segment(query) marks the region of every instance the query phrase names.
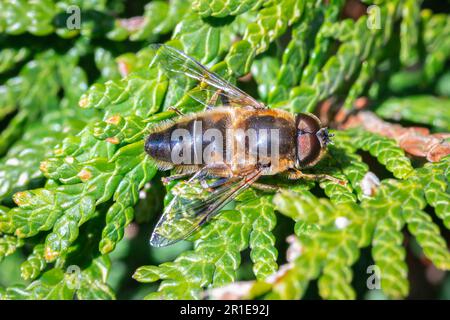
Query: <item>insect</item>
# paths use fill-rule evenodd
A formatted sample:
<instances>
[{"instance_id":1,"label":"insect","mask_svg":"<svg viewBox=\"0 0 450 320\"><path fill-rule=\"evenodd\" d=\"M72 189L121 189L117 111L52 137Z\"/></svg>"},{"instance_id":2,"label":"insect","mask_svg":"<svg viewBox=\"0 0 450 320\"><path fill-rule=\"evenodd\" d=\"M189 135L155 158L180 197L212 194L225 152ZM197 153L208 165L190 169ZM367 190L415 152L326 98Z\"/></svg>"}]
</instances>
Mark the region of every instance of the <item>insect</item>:
<instances>
[{"instance_id":1,"label":"insect","mask_svg":"<svg viewBox=\"0 0 450 320\"><path fill-rule=\"evenodd\" d=\"M320 120L313 115L304 113L296 114L276 109L270 109L227 81L210 71L199 62L174 48L164 45L154 45L156 52L155 63L159 63L169 79L181 85L186 85L189 81L199 84L188 94L206 107L205 111L191 114L183 114L174 108L179 115L175 120L169 120L151 128L145 142L145 150L161 170L174 169L176 174L164 179L164 183L191 176L185 183L192 194L197 190L200 196L192 198L183 193L180 189L172 189L173 198L165 209L152 234L150 244L157 247L169 245L187 237L250 186L264 190L278 190L273 186L256 182L261 176L282 174L291 179L328 179L339 182L336 178L326 175L315 175L303 173L300 169L315 165L324 155L331 136L326 128L322 128ZM209 178L216 178L213 183L208 184Z\"/></svg>"}]
</instances>

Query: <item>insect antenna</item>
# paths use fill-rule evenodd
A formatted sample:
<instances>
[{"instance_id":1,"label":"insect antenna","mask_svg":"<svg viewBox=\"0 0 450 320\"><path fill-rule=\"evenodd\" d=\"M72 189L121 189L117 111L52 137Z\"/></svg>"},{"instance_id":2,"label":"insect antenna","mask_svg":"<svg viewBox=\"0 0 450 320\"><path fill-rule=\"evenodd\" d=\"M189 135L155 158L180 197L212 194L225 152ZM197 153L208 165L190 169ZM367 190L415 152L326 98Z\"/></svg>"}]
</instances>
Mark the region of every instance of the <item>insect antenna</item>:
<instances>
[{"instance_id":1,"label":"insect antenna","mask_svg":"<svg viewBox=\"0 0 450 320\"><path fill-rule=\"evenodd\" d=\"M321 128L316 134L322 146L325 147L329 144L333 144L333 142L331 138L335 135L331 133L329 133L328 128Z\"/></svg>"}]
</instances>

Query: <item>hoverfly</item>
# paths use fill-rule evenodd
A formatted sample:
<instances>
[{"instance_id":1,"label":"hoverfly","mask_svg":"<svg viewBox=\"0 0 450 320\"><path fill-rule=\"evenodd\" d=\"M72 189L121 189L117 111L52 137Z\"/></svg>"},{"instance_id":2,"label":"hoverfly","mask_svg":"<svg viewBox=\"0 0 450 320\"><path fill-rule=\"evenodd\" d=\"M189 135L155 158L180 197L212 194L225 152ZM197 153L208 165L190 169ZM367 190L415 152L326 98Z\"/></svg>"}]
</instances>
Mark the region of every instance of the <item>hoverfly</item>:
<instances>
[{"instance_id":1,"label":"hoverfly","mask_svg":"<svg viewBox=\"0 0 450 320\"><path fill-rule=\"evenodd\" d=\"M173 198L165 209L152 234L150 244L159 247L171 244L187 237L250 186L266 190L273 190L274 186L260 184L256 182L263 175L285 174L288 179L329 179L339 182L336 178L326 175L304 174L300 169L313 166L323 157L331 136L326 128L322 128L320 120L314 115L305 113L295 114L282 110L270 109L184 53L167 45L152 45L156 51L155 62L159 63L169 79L181 84L191 80L200 84L189 92L190 96L206 107L206 111L185 115L174 109L180 116L174 120L169 120L153 127L145 141L145 151L161 170L175 169L176 174L165 179L165 182L185 177L192 176L186 183L190 193L200 195L196 197L187 196L175 186L171 191ZM206 148L210 151L208 161L204 161ZM211 178L217 179L211 184L205 182ZM252 138L246 133L252 131Z\"/></svg>"}]
</instances>

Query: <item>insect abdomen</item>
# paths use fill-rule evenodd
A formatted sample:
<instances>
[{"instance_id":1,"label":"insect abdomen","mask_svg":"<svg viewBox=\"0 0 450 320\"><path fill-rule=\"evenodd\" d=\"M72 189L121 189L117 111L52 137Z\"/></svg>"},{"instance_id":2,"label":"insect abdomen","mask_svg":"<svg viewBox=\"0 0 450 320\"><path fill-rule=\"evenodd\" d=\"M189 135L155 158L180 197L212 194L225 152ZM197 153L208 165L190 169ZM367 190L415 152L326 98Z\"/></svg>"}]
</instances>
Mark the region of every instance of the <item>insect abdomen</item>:
<instances>
[{"instance_id":1,"label":"insect abdomen","mask_svg":"<svg viewBox=\"0 0 450 320\"><path fill-rule=\"evenodd\" d=\"M226 111L211 111L196 115L182 117L173 122L167 123L153 129L146 140L145 147L146 152L154 159L158 162L166 165L161 166L169 169L176 166L204 165L203 152L205 148L213 142L222 150L226 149L225 132L230 126L230 113ZM205 133L210 129L219 131L221 136L225 138L221 141L211 141L211 139L207 139Z\"/></svg>"},{"instance_id":2,"label":"insect abdomen","mask_svg":"<svg viewBox=\"0 0 450 320\"><path fill-rule=\"evenodd\" d=\"M145 145L145 149L146 153L156 160L167 162L170 162L171 153L170 146L170 142L171 138L170 134L170 130L166 129L162 129L164 130L154 132L149 135L146 141Z\"/></svg>"}]
</instances>

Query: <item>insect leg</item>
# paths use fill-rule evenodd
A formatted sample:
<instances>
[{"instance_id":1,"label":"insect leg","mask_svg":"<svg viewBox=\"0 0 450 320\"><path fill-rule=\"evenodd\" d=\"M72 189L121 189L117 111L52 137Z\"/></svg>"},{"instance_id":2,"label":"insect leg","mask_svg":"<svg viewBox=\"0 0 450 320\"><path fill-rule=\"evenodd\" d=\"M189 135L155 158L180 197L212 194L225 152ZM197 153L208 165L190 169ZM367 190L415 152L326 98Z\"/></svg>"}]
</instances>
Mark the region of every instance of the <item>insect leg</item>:
<instances>
[{"instance_id":1,"label":"insect leg","mask_svg":"<svg viewBox=\"0 0 450 320\"><path fill-rule=\"evenodd\" d=\"M252 184L252 187L261 191L266 192L272 192L272 193L280 191L281 189L280 187L272 185L262 183L258 183L256 182Z\"/></svg>"},{"instance_id":2,"label":"insect leg","mask_svg":"<svg viewBox=\"0 0 450 320\"><path fill-rule=\"evenodd\" d=\"M289 171L288 174L288 179L295 180L301 179L310 180L316 180L314 181L321 180L329 180L337 183L341 185L346 185L346 181L341 180L329 175L325 174L306 174L302 172L299 170L295 170L293 171Z\"/></svg>"},{"instance_id":3,"label":"insect leg","mask_svg":"<svg viewBox=\"0 0 450 320\"><path fill-rule=\"evenodd\" d=\"M185 114L175 107L171 106L168 108L168 109L168 110L173 111L177 114L177 115L182 116Z\"/></svg>"},{"instance_id":4,"label":"insect leg","mask_svg":"<svg viewBox=\"0 0 450 320\"><path fill-rule=\"evenodd\" d=\"M164 185L168 184L170 181L177 180L191 176L190 180L188 181L199 180L202 184L204 179L207 176L208 172L208 167L204 167L195 173L193 172L188 172L177 174L167 177L162 178L162 181Z\"/></svg>"},{"instance_id":5,"label":"insect leg","mask_svg":"<svg viewBox=\"0 0 450 320\"><path fill-rule=\"evenodd\" d=\"M219 89L215 91L213 95L209 101L207 105L207 110L210 110L215 107L216 104L219 97L220 96L222 101L225 105L229 103L227 97L223 96L221 96L221 93L224 91L221 89Z\"/></svg>"},{"instance_id":6,"label":"insect leg","mask_svg":"<svg viewBox=\"0 0 450 320\"><path fill-rule=\"evenodd\" d=\"M193 175L193 173L190 172L186 173L176 174L168 177L164 177L161 179L163 184L166 185L170 182L174 180L178 180Z\"/></svg>"},{"instance_id":7,"label":"insect leg","mask_svg":"<svg viewBox=\"0 0 450 320\"><path fill-rule=\"evenodd\" d=\"M213 189L218 187L221 186L225 185L231 179L227 178L221 178L211 183L206 183L208 182L204 181L204 186L208 188L212 188Z\"/></svg>"}]
</instances>

